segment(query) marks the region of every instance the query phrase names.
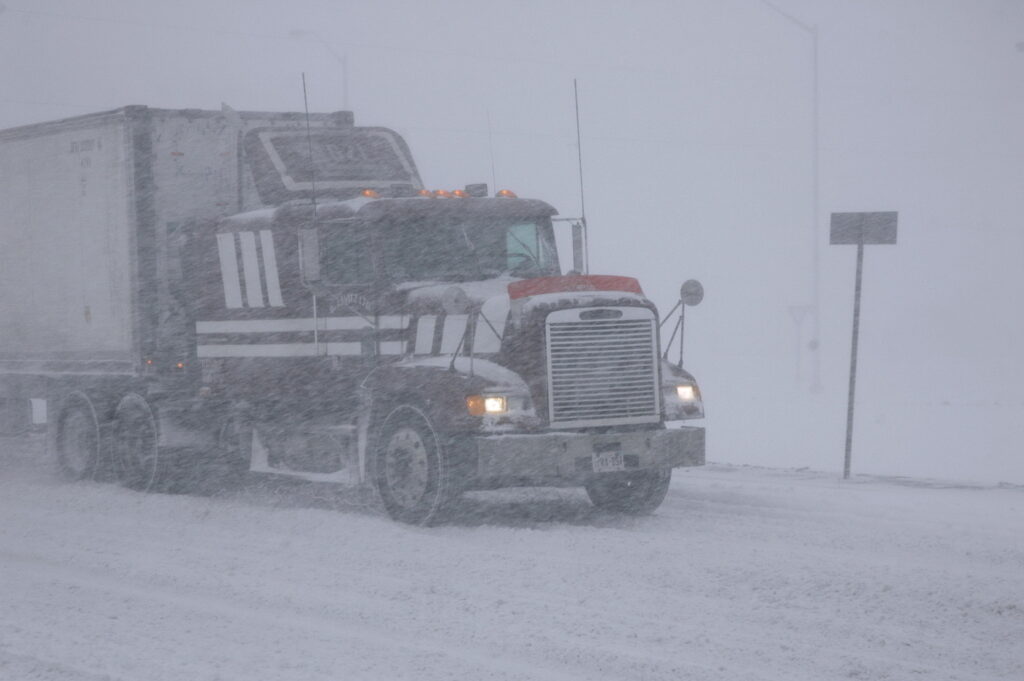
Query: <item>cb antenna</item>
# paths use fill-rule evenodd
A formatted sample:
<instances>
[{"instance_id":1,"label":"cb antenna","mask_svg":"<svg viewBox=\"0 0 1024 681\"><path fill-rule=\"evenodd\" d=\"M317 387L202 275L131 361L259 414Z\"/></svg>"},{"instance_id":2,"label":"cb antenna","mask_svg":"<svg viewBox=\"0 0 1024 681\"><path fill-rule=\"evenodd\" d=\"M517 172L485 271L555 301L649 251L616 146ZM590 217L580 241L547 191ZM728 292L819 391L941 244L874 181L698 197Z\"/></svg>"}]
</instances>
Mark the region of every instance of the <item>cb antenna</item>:
<instances>
[{"instance_id":1,"label":"cb antenna","mask_svg":"<svg viewBox=\"0 0 1024 681\"><path fill-rule=\"evenodd\" d=\"M574 91L576 132L577 137L578 167L580 193L581 211L581 216L580 221L582 225L583 237L584 263L584 272L589 272L589 248L587 236L587 223L585 215L585 200L583 170L579 104L578 87L578 83L575 77L573 81Z\"/></svg>"},{"instance_id":2,"label":"cb antenna","mask_svg":"<svg viewBox=\"0 0 1024 681\"><path fill-rule=\"evenodd\" d=\"M493 191L497 191L496 173L493 140L491 118L489 108L486 110L487 126L489 150L491 166L492 182Z\"/></svg>"},{"instance_id":3,"label":"cb antenna","mask_svg":"<svg viewBox=\"0 0 1024 681\"><path fill-rule=\"evenodd\" d=\"M309 111L307 90L305 73L303 71L302 78L306 125L308 150L310 166L312 190L312 202L314 210L314 223L316 222L318 214L316 196L316 175L312 143Z\"/></svg>"}]
</instances>

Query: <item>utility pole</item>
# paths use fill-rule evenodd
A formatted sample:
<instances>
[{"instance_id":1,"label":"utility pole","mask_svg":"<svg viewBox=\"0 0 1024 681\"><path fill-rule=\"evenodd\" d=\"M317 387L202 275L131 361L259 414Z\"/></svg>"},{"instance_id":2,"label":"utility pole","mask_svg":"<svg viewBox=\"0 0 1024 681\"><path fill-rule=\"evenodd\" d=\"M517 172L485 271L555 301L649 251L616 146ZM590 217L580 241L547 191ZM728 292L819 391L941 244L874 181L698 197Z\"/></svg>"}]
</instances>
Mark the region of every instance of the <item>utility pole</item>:
<instances>
[{"instance_id":1,"label":"utility pole","mask_svg":"<svg viewBox=\"0 0 1024 681\"><path fill-rule=\"evenodd\" d=\"M321 45L339 64L341 69L342 101L342 110L350 111L349 102L349 75L347 54L338 52L324 39L315 31L304 29L294 29L289 32L289 36L298 40L309 38Z\"/></svg>"}]
</instances>

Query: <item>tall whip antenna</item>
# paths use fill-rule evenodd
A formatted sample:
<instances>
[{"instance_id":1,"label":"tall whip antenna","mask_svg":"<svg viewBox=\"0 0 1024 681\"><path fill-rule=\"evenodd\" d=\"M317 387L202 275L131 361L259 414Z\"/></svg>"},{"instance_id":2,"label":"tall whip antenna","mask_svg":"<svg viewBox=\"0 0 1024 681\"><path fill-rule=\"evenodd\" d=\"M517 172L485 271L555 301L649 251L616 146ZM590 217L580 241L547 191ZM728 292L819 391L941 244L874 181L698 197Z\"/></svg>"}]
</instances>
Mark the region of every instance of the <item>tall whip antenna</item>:
<instances>
[{"instance_id":1,"label":"tall whip antenna","mask_svg":"<svg viewBox=\"0 0 1024 681\"><path fill-rule=\"evenodd\" d=\"M318 211L316 197L316 175L312 143L309 112L307 90L305 74L303 71L302 78L305 112L308 150L310 165L312 188L313 220L314 231L318 221ZM314 322L313 329L314 351L319 356L319 342L318 301L315 291L312 296L312 309Z\"/></svg>"},{"instance_id":2,"label":"tall whip antenna","mask_svg":"<svg viewBox=\"0 0 1024 681\"><path fill-rule=\"evenodd\" d=\"M312 183L312 200L314 211L314 224L317 218L316 183L316 173L313 152L310 123L310 119L308 101L306 81L305 73L303 71L302 78L307 136L308 150Z\"/></svg>"},{"instance_id":3,"label":"tall whip antenna","mask_svg":"<svg viewBox=\"0 0 1024 681\"><path fill-rule=\"evenodd\" d=\"M491 118L489 109L486 110L487 122L487 126L489 149L491 165L492 183L493 191L497 191L496 173L492 131Z\"/></svg>"},{"instance_id":4,"label":"tall whip antenna","mask_svg":"<svg viewBox=\"0 0 1024 681\"><path fill-rule=\"evenodd\" d=\"M575 116L577 139L579 184L580 188L581 214L581 221L584 232L584 249L585 253L584 260L586 271L589 271L589 245L586 236L586 232L587 226L585 214L585 202L582 155L578 86L577 79L574 78L573 82L574 88L575 112Z\"/></svg>"}]
</instances>

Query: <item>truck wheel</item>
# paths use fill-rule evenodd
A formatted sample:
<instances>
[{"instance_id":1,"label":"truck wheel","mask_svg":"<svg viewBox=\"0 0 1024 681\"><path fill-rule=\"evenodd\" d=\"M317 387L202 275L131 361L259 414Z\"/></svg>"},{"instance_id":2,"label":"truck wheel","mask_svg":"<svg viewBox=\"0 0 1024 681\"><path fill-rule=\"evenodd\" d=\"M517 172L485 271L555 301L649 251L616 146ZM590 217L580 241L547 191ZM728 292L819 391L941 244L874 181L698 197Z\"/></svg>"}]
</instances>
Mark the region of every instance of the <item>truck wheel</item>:
<instances>
[{"instance_id":1,"label":"truck wheel","mask_svg":"<svg viewBox=\"0 0 1024 681\"><path fill-rule=\"evenodd\" d=\"M83 393L72 393L65 401L57 422L56 443L56 451L59 470L64 477L73 480L94 479L98 470L100 438L98 420L92 404Z\"/></svg>"},{"instance_id":2,"label":"truck wheel","mask_svg":"<svg viewBox=\"0 0 1024 681\"><path fill-rule=\"evenodd\" d=\"M372 459L372 478L384 506L393 519L410 524L425 525L434 522L452 498L449 463L441 441L426 415L418 408L405 405L392 410L382 423Z\"/></svg>"},{"instance_id":3,"label":"truck wheel","mask_svg":"<svg viewBox=\"0 0 1024 681\"><path fill-rule=\"evenodd\" d=\"M128 487L140 491L149 491L165 483L167 476L167 463L160 455L156 422L151 409L144 398L136 394L129 394L122 399L117 407L115 416L114 443L115 459L120 468L120 477L123 484Z\"/></svg>"},{"instance_id":4,"label":"truck wheel","mask_svg":"<svg viewBox=\"0 0 1024 681\"><path fill-rule=\"evenodd\" d=\"M586 491L592 503L600 509L637 515L650 514L658 508L666 496L671 479L671 468L652 469L622 473L611 473L602 475L586 485Z\"/></svg>"}]
</instances>

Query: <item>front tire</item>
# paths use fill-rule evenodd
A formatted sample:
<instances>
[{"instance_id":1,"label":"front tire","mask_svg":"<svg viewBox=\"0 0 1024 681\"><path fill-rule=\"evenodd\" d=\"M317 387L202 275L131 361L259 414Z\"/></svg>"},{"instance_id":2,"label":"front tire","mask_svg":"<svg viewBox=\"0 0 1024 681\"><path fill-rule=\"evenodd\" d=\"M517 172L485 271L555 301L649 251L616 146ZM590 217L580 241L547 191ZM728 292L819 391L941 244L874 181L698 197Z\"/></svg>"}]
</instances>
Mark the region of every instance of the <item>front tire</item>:
<instances>
[{"instance_id":1,"label":"front tire","mask_svg":"<svg viewBox=\"0 0 1024 681\"><path fill-rule=\"evenodd\" d=\"M651 469L621 473L609 473L595 479L586 485L586 491L592 503L599 509L636 515L644 515L652 513L660 506L667 494L671 480L671 468Z\"/></svg>"},{"instance_id":2,"label":"front tire","mask_svg":"<svg viewBox=\"0 0 1024 681\"><path fill-rule=\"evenodd\" d=\"M379 431L372 461L372 479L387 513L395 520L416 525L427 525L435 522L453 498L450 465L445 447L426 414L416 407L405 405L392 410L383 421Z\"/></svg>"}]
</instances>

